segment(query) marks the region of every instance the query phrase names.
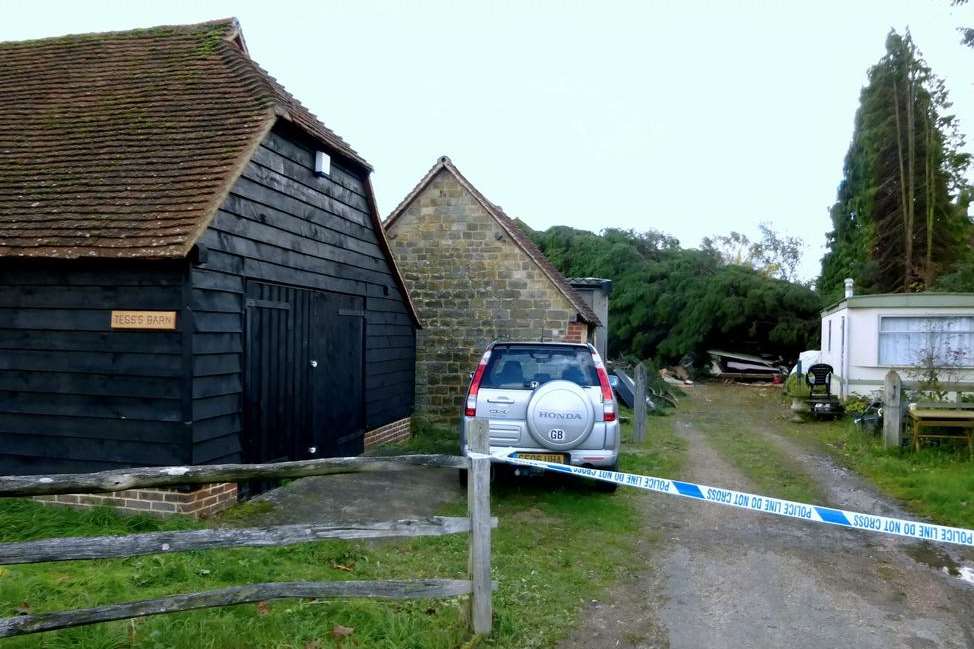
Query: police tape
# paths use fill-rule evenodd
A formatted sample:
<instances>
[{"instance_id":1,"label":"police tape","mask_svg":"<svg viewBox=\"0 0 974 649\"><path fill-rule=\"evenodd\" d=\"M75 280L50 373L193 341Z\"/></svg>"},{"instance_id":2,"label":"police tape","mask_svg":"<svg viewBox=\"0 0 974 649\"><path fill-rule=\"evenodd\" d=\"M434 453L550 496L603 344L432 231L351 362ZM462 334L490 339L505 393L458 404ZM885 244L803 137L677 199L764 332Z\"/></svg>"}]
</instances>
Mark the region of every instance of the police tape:
<instances>
[{"instance_id":1,"label":"police tape","mask_svg":"<svg viewBox=\"0 0 974 649\"><path fill-rule=\"evenodd\" d=\"M533 467L665 494L758 512L830 525L934 542L974 546L974 530L925 523L807 504L705 485L621 472L575 466L517 457L515 449L501 449L490 456L493 460L521 466Z\"/></svg>"}]
</instances>

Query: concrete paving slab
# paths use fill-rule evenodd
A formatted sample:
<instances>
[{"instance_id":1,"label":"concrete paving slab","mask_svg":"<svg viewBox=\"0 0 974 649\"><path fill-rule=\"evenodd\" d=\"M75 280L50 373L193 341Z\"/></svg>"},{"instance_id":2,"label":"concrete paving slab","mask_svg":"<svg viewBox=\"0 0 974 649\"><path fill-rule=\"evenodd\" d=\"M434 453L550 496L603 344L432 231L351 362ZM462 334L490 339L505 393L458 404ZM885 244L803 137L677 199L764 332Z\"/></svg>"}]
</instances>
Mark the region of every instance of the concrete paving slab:
<instances>
[{"instance_id":1,"label":"concrete paving slab","mask_svg":"<svg viewBox=\"0 0 974 649\"><path fill-rule=\"evenodd\" d=\"M410 518L423 518L437 514L446 504L464 501L465 495L459 485L456 470L419 468L385 473L365 473L302 478L253 498L255 513L246 520L248 525L296 524L326 521L396 520ZM273 506L266 512L258 505L264 501Z\"/></svg>"}]
</instances>

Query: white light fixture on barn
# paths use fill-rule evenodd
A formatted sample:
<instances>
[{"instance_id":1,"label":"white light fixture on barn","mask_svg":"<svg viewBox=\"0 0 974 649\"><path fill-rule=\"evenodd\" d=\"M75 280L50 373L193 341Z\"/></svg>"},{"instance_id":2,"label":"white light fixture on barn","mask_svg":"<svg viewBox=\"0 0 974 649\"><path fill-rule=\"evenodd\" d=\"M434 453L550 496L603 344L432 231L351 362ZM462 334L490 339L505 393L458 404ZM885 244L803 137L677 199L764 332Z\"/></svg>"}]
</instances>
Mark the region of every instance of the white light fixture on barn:
<instances>
[{"instance_id":1,"label":"white light fixture on barn","mask_svg":"<svg viewBox=\"0 0 974 649\"><path fill-rule=\"evenodd\" d=\"M322 151L315 151L315 174L320 176L330 175L330 156Z\"/></svg>"}]
</instances>

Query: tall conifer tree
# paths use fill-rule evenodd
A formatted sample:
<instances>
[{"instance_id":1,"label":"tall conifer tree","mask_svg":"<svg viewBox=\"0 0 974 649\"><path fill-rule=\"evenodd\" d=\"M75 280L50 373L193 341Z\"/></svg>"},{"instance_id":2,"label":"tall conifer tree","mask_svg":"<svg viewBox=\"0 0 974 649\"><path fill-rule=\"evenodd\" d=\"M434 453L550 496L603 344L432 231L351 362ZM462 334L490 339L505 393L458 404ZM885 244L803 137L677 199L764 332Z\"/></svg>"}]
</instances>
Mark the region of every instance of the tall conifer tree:
<instances>
[{"instance_id":1,"label":"tall conifer tree","mask_svg":"<svg viewBox=\"0 0 974 649\"><path fill-rule=\"evenodd\" d=\"M928 289L941 274L952 271L964 256L970 227L957 198L966 195L965 171L970 157L960 152L963 140L956 128L944 82L930 71L908 32L902 36L894 31L887 36L885 56L869 70L867 84L861 92L852 143L846 156L843 179L830 214L833 223L818 288L827 298L839 295L844 277L853 277L864 291L876 292L904 292Z\"/></svg>"}]
</instances>

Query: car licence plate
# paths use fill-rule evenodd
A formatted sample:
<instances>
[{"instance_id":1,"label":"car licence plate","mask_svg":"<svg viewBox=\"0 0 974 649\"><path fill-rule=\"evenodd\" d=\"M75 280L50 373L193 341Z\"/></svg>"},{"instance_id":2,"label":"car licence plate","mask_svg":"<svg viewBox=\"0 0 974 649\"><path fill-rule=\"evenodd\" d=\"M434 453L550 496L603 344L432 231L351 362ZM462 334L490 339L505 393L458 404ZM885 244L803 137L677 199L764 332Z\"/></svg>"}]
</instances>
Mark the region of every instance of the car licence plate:
<instances>
[{"instance_id":1,"label":"car licence plate","mask_svg":"<svg viewBox=\"0 0 974 649\"><path fill-rule=\"evenodd\" d=\"M569 460L567 454L555 453L525 453L519 452L514 456L520 459L548 462L563 464L569 464Z\"/></svg>"}]
</instances>

